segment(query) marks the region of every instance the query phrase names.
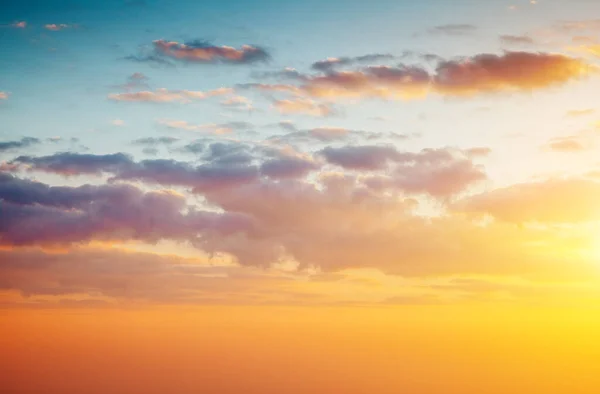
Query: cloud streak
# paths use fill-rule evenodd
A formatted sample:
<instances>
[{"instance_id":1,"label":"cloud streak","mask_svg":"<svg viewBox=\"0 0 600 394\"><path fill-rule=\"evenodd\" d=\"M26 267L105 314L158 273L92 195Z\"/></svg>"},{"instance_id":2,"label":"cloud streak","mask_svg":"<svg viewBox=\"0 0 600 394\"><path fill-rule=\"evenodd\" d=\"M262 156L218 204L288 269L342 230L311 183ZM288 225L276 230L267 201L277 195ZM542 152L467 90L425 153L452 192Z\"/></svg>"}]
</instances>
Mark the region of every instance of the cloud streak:
<instances>
[{"instance_id":1,"label":"cloud streak","mask_svg":"<svg viewBox=\"0 0 600 394\"><path fill-rule=\"evenodd\" d=\"M181 61L193 63L207 63L248 64L268 61L270 56L266 50L262 48L248 45L244 45L238 49L228 46L214 46L207 42L199 40L185 43L180 43L173 41L168 41L160 39L153 42L154 47L156 52L163 56L177 61Z\"/></svg>"}]
</instances>

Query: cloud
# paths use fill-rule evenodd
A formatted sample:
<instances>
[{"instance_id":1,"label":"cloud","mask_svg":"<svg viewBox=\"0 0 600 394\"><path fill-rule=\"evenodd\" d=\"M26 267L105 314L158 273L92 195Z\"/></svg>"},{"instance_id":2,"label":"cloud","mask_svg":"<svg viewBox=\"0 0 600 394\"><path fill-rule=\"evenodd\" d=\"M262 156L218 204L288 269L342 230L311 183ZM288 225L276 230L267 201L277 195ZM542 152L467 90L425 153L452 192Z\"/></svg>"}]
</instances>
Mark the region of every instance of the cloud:
<instances>
[{"instance_id":1,"label":"cloud","mask_svg":"<svg viewBox=\"0 0 600 394\"><path fill-rule=\"evenodd\" d=\"M372 171L385 169L391 161L401 160L402 154L396 150L393 146L347 146L338 148L328 147L318 153L324 157L327 162L351 170L361 170Z\"/></svg>"},{"instance_id":2,"label":"cloud","mask_svg":"<svg viewBox=\"0 0 600 394\"><path fill-rule=\"evenodd\" d=\"M330 105L321 104L309 99L303 98L296 98L292 99L274 100L273 106L282 114L304 114L319 117L324 117L333 114L333 110Z\"/></svg>"},{"instance_id":3,"label":"cloud","mask_svg":"<svg viewBox=\"0 0 600 394\"><path fill-rule=\"evenodd\" d=\"M488 214L499 220L515 223L535 222L548 223L575 223L591 221L600 219L600 207L597 202L600 197L600 183L581 179L550 179L545 181L519 184L487 192L467 198L456 205L455 209L459 211L481 214Z\"/></svg>"},{"instance_id":4,"label":"cloud","mask_svg":"<svg viewBox=\"0 0 600 394\"><path fill-rule=\"evenodd\" d=\"M174 64L168 60L156 54L139 54L137 55L129 55L123 58L127 60L138 63L146 63L152 65L160 66L165 67L174 67Z\"/></svg>"},{"instance_id":5,"label":"cloud","mask_svg":"<svg viewBox=\"0 0 600 394\"><path fill-rule=\"evenodd\" d=\"M203 41L196 41L185 43L185 44L172 41L161 40L157 40L153 42L156 52L161 55L177 61L183 61L195 63L217 63L240 64L247 64L267 61L270 57L267 51L262 48L248 45L244 45L239 49L227 46L215 46Z\"/></svg>"},{"instance_id":6,"label":"cloud","mask_svg":"<svg viewBox=\"0 0 600 394\"><path fill-rule=\"evenodd\" d=\"M183 214L186 202L182 196L170 191L158 191L144 192L130 185L112 185L69 187L52 187L42 183L16 178L7 174L0 174L0 214L3 218L0 228L0 243L7 245L65 245L96 240L141 240L152 242L162 239L193 239L204 231L223 231L228 226L246 225L242 218L238 219L235 215L189 210Z\"/></svg>"},{"instance_id":7,"label":"cloud","mask_svg":"<svg viewBox=\"0 0 600 394\"><path fill-rule=\"evenodd\" d=\"M253 105L251 100L246 97L237 95L226 99L220 102L220 104L230 110L236 110L240 111L242 110L249 111L254 109Z\"/></svg>"},{"instance_id":8,"label":"cloud","mask_svg":"<svg viewBox=\"0 0 600 394\"><path fill-rule=\"evenodd\" d=\"M291 157L282 157L270 160L263 163L260 168L261 174L274 179L293 178L302 178L312 171L314 171L320 168L318 164L311 160L305 158Z\"/></svg>"},{"instance_id":9,"label":"cloud","mask_svg":"<svg viewBox=\"0 0 600 394\"><path fill-rule=\"evenodd\" d=\"M125 121L124 121L120 119L115 119L111 121L111 124L118 127L125 125Z\"/></svg>"},{"instance_id":10,"label":"cloud","mask_svg":"<svg viewBox=\"0 0 600 394\"><path fill-rule=\"evenodd\" d=\"M146 137L144 138L137 139L131 142L135 145L150 146L165 145L170 145L180 140L174 137Z\"/></svg>"},{"instance_id":11,"label":"cloud","mask_svg":"<svg viewBox=\"0 0 600 394\"><path fill-rule=\"evenodd\" d=\"M332 71L336 68L358 64L394 60L396 57L390 54L369 54L361 56L351 57L330 58L313 63L311 67L312 69L323 72L328 72ZM299 75L296 76L297 79L302 79Z\"/></svg>"},{"instance_id":12,"label":"cloud","mask_svg":"<svg viewBox=\"0 0 600 394\"><path fill-rule=\"evenodd\" d=\"M596 112L595 109L589 108L588 109L572 110L571 110L567 112L567 116L574 117L589 115L593 114Z\"/></svg>"},{"instance_id":13,"label":"cloud","mask_svg":"<svg viewBox=\"0 0 600 394\"><path fill-rule=\"evenodd\" d=\"M542 149L553 152L569 153L578 152L584 151L590 149L590 144L582 139L580 136L570 136L566 137L556 138L549 141Z\"/></svg>"},{"instance_id":14,"label":"cloud","mask_svg":"<svg viewBox=\"0 0 600 394\"><path fill-rule=\"evenodd\" d=\"M19 21L10 25L11 27L18 28L26 28L27 26L27 22L25 21Z\"/></svg>"},{"instance_id":15,"label":"cloud","mask_svg":"<svg viewBox=\"0 0 600 394\"><path fill-rule=\"evenodd\" d=\"M487 179L485 172L471 161L474 152L446 149L425 149L417 153L398 151L394 146L376 145L367 146L348 146L337 148L328 147L318 152L328 163L339 166L347 170L374 172L385 170L387 174L370 176L364 179L365 185L371 189L380 191L387 190L398 190L408 194L426 194L443 199L463 192L470 187Z\"/></svg>"},{"instance_id":16,"label":"cloud","mask_svg":"<svg viewBox=\"0 0 600 394\"><path fill-rule=\"evenodd\" d=\"M439 64L436 71L435 88L439 93L454 95L469 95L509 91L528 91L563 84L571 80L584 76L592 71L592 67L577 59L558 54L518 52L507 52L502 55L494 55L484 54L460 61L450 61Z\"/></svg>"},{"instance_id":17,"label":"cloud","mask_svg":"<svg viewBox=\"0 0 600 394\"><path fill-rule=\"evenodd\" d=\"M218 124L215 123L198 125L189 123L189 122L181 120L160 120L159 124L163 125L171 129L177 129L189 131L198 131L210 133L217 135L229 134L238 131L247 131L253 127L250 123L244 122L230 122Z\"/></svg>"},{"instance_id":18,"label":"cloud","mask_svg":"<svg viewBox=\"0 0 600 394\"><path fill-rule=\"evenodd\" d=\"M40 171L60 174L67 176L86 174L94 174L98 175L104 172L113 172L120 171L126 167L132 166L134 163L131 157L122 153L103 155L73 153L68 152L54 154L50 156L35 157L29 156L20 156L13 160L12 163L23 165L30 169Z\"/></svg>"},{"instance_id":19,"label":"cloud","mask_svg":"<svg viewBox=\"0 0 600 394\"><path fill-rule=\"evenodd\" d=\"M514 45L531 45L535 44L535 40L532 38L526 35L502 35L500 36L500 40L503 44Z\"/></svg>"},{"instance_id":20,"label":"cloud","mask_svg":"<svg viewBox=\"0 0 600 394\"><path fill-rule=\"evenodd\" d=\"M252 166L204 164L198 166L167 160L146 160L127 166L114 175L115 180L133 180L145 182L143 189L126 184L116 183L97 186L53 187L3 174L0 178L1 242L22 248L29 245L69 245L99 241L123 242L134 240L150 243L165 240L187 242L209 255L227 254L244 266L266 267L281 260L298 262L301 268L318 267L325 272L336 272L348 268L376 268L384 272L407 276L458 273L535 273L561 278L567 265L570 273L586 274L581 260L561 262L542 254L530 245L539 240L541 230L531 229L520 230L497 222L485 227L474 224L472 218L450 213L430 218L419 217L415 211L421 203L411 195L429 195L444 198L471 184L465 154L451 149L401 153L386 171L376 174L389 182L381 188L371 183L370 175L322 171L303 180L310 157L274 153L257 168ZM211 207L210 212L200 209L175 192L164 190L146 191L151 184L189 186L202 196L201 206ZM203 154L214 161L234 155L245 149L222 143L207 148ZM543 239L557 247L567 241L559 236L543 232ZM562 199L547 190L539 194L562 204ZM529 215L528 207L515 202L512 207ZM589 209L597 199L592 196L586 202ZM586 196L590 190L579 190L576 195ZM498 200L486 197L485 202ZM485 205L485 212L493 210Z\"/></svg>"},{"instance_id":21,"label":"cloud","mask_svg":"<svg viewBox=\"0 0 600 394\"><path fill-rule=\"evenodd\" d=\"M340 141L357 140L361 139L370 141L375 140L404 140L410 138L409 136L391 132L372 132L360 130L353 130L341 127L337 127L323 126L310 129L299 130L292 124L283 122L279 124L283 129L292 131L290 133L282 135L269 137L269 140L280 143L308 143L312 142L329 143Z\"/></svg>"},{"instance_id":22,"label":"cloud","mask_svg":"<svg viewBox=\"0 0 600 394\"><path fill-rule=\"evenodd\" d=\"M258 270L249 268L220 265L210 265L210 258L187 258L96 247L73 247L66 253L46 253L38 249L0 250L0 290L18 291L29 302L43 302L36 297L42 297L54 307L58 304L68 307L81 306L73 303L72 296L77 296L80 303L87 307L112 306L129 302L159 304L207 304L263 302L273 300L263 293L266 287L274 290L290 280L290 276L271 270ZM291 291L286 298L293 299Z\"/></svg>"},{"instance_id":23,"label":"cloud","mask_svg":"<svg viewBox=\"0 0 600 394\"><path fill-rule=\"evenodd\" d=\"M40 144L41 140L31 137L24 137L20 140L16 141L12 141L0 142L0 153L2 152L15 150L32 147L32 146Z\"/></svg>"},{"instance_id":24,"label":"cloud","mask_svg":"<svg viewBox=\"0 0 600 394\"><path fill-rule=\"evenodd\" d=\"M69 28L73 27L73 25L63 24L47 24L43 27L47 30L54 31L58 31Z\"/></svg>"},{"instance_id":25,"label":"cloud","mask_svg":"<svg viewBox=\"0 0 600 394\"><path fill-rule=\"evenodd\" d=\"M148 88L147 82L149 79L147 76L139 72L135 72L128 77L126 83L122 85L117 85L117 88L127 91L135 90L144 88Z\"/></svg>"},{"instance_id":26,"label":"cloud","mask_svg":"<svg viewBox=\"0 0 600 394\"><path fill-rule=\"evenodd\" d=\"M205 92L200 91L178 90L171 91L167 89L162 88L154 91L145 91L109 94L108 98L113 101L134 102L143 102L162 103L173 102L188 103L194 100L202 100L211 97L219 96L231 93L231 89L223 88L213 90Z\"/></svg>"},{"instance_id":27,"label":"cloud","mask_svg":"<svg viewBox=\"0 0 600 394\"><path fill-rule=\"evenodd\" d=\"M8 93L1 91L0 92L0 100L7 100L8 98Z\"/></svg>"},{"instance_id":28,"label":"cloud","mask_svg":"<svg viewBox=\"0 0 600 394\"><path fill-rule=\"evenodd\" d=\"M270 84L252 84L240 85L241 88L250 88L269 93L287 93L295 96L295 100L313 98L331 100L347 98L421 99L432 93L447 96L469 97L478 95L508 92L524 92L558 86L586 76L596 71L595 67L579 59L559 54L519 52L507 51L500 55L492 54L481 54L456 60L445 60L439 61L433 73L420 66L369 66L350 71L332 71L322 74L308 75L303 78L299 85Z\"/></svg>"},{"instance_id":29,"label":"cloud","mask_svg":"<svg viewBox=\"0 0 600 394\"><path fill-rule=\"evenodd\" d=\"M466 35L474 33L478 29L476 26L469 24L448 24L446 25L440 25L433 28L428 31L430 34L457 35Z\"/></svg>"}]
</instances>

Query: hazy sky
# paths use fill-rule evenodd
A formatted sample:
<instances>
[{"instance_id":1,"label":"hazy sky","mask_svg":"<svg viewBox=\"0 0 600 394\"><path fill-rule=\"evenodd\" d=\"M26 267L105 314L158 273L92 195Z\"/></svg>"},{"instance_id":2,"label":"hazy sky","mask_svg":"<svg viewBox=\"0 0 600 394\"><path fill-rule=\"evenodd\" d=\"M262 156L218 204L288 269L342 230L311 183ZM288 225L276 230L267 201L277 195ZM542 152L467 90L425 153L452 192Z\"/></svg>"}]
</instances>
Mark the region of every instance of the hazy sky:
<instances>
[{"instance_id":1,"label":"hazy sky","mask_svg":"<svg viewBox=\"0 0 600 394\"><path fill-rule=\"evenodd\" d=\"M446 373L460 377L467 369L451 347L419 354L441 321L418 320L433 310L456 310L485 344L499 331L480 327L479 314L487 308L532 308L548 318L544 308L591 308L600 301L600 112L600 2L589 0L258 1L30 0L0 3L0 304L2 317L17 323L8 338L24 338L20 327L49 327L48 342L72 337L59 328L70 323L81 328L68 347L66 369L79 355L75 342L103 350L105 359L118 358L118 346L101 347L111 332L125 342L137 331L180 316L216 334L234 324L227 341L233 365L251 364L259 345L247 345L246 329L260 331L263 348L276 347L267 359L297 352L305 368L318 356L287 343L290 335L314 329L321 333L311 344L336 354L347 345L325 340L339 325L326 326L329 307L342 318L353 307L359 321L371 307L375 321L385 320L383 339L366 353L373 358L389 345L400 358L402 346L388 341L402 324L394 316L410 321L416 343L406 345L424 367L437 356L463 366ZM439 386L420 386L418 377L386 386L381 382L394 378L393 358L381 363L382 372L343 387L316 379L305 388L349 392L399 392L395 388L412 387L414 393L439 393ZM13 365L17 378L7 383L16 392L80 392L91 377L69 387L49 377L62 373L40 349L41 386L27 386L25 358ZM297 325L287 331L284 318L264 318L278 328L264 330L252 317L269 315L264 308L303 309ZM243 370L253 392L303 392L278 390L300 376L268 385L268 370ZM208 328L177 308L207 308L216 325ZM459 378L449 392L497 392L484 385L461 386ZM528 379L528 392L559 390L557 384ZM177 336L177 327L170 326L136 344ZM374 328L346 333L367 347ZM185 374L176 379L192 379L178 392L195 393L202 384ZM544 358L533 343L528 368ZM583 380L565 392L583 392L594 385ZM364 370L365 361L356 352L350 370ZM486 360L506 360L498 343ZM142 385L109 392L127 393L162 386ZM469 336L458 322L451 331L465 342ZM23 358L23 343L16 341L11 354ZM517 351L516 330L503 337ZM313 376L338 376L321 365ZM212 384L223 392L237 392L239 387ZM97 316L100 325L88 325L82 316ZM60 310L56 321L42 313ZM123 309L132 326L121 325ZM500 312L489 321L506 321ZM74 310L85 315L59 315ZM184 337L196 332L187 326ZM427 376L425 367L414 376Z\"/></svg>"}]
</instances>

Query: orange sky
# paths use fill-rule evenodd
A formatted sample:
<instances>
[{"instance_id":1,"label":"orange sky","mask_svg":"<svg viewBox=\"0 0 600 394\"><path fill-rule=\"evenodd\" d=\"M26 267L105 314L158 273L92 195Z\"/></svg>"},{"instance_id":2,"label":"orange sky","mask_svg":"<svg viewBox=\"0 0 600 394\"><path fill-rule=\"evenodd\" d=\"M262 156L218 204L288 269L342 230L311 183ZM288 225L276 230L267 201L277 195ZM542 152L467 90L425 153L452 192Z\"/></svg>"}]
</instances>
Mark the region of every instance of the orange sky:
<instances>
[{"instance_id":1,"label":"orange sky","mask_svg":"<svg viewBox=\"0 0 600 394\"><path fill-rule=\"evenodd\" d=\"M33 393L153 393L175 392L183 394L203 392L227 393L304 393L308 392L365 393L389 393L408 392L417 394L534 393L554 394L573 393L594 393L600 382L600 345L597 340L600 319L591 315L598 310L559 309L432 307L352 308L218 307L115 311L58 310L31 312L7 310L0 312L3 331L0 341L3 351L1 381L4 392Z\"/></svg>"}]
</instances>

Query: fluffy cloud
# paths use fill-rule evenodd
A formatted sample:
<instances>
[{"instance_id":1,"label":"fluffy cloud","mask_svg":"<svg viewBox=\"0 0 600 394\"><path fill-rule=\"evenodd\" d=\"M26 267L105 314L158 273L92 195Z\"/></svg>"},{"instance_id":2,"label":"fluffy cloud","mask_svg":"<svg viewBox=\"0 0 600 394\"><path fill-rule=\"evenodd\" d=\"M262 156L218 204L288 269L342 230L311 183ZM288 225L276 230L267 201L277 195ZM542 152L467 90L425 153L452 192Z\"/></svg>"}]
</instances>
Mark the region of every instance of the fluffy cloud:
<instances>
[{"instance_id":1,"label":"fluffy cloud","mask_svg":"<svg viewBox=\"0 0 600 394\"><path fill-rule=\"evenodd\" d=\"M418 153L400 152L392 146L374 146L349 146L338 148L326 148L320 152L328 162L350 170L367 171L374 171L391 169L387 175L378 175L365 178L366 185L376 190L397 189L409 194L418 194L425 193L435 197L443 198L458 194L473 185L486 179L485 172L470 160L471 153L446 149L426 149Z\"/></svg>"},{"instance_id":2,"label":"fluffy cloud","mask_svg":"<svg viewBox=\"0 0 600 394\"><path fill-rule=\"evenodd\" d=\"M7 100L8 98L8 93L1 91L0 92L0 100Z\"/></svg>"},{"instance_id":3,"label":"fluffy cloud","mask_svg":"<svg viewBox=\"0 0 600 394\"><path fill-rule=\"evenodd\" d=\"M186 214L182 213L186 205L185 199L176 193L168 191L144 192L137 188L127 185L112 185L69 187L52 187L42 183L21 179L5 174L0 174L0 214L3 218L0 228L0 242L6 245L37 245L68 244L98 240L125 240L132 239L152 242L162 239L195 239L203 231L221 231L231 225L246 226L242 217L237 225L235 215L189 210Z\"/></svg>"},{"instance_id":4,"label":"fluffy cloud","mask_svg":"<svg viewBox=\"0 0 600 394\"><path fill-rule=\"evenodd\" d=\"M161 55L175 60L199 63L217 63L244 64L268 61L270 56L264 49L248 45L244 45L239 49L227 46L215 46L203 41L196 41L185 43L180 43L172 41L161 40L157 40L153 42L156 52Z\"/></svg>"}]
</instances>

